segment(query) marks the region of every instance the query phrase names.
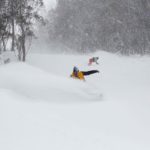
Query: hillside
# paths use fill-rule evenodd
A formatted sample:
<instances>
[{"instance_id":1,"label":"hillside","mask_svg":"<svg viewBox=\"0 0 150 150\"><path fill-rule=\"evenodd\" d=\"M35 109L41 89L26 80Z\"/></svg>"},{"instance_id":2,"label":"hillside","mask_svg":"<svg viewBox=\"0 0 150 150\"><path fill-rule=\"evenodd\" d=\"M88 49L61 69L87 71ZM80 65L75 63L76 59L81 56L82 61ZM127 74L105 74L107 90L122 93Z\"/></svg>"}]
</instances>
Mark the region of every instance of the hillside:
<instances>
[{"instance_id":1,"label":"hillside","mask_svg":"<svg viewBox=\"0 0 150 150\"><path fill-rule=\"evenodd\" d=\"M149 93L150 85L150 61L149 57L139 57L141 56L127 57L119 56L103 52L93 54L95 56L99 56L99 65L87 66L88 60L93 55L37 54L31 54L26 63L11 63L0 67L0 118L1 122L0 127L0 149L5 150L47 150L51 149L56 150L92 150L149 150L150 148L150 122L149 118L150 114L150 97ZM77 66L82 70L98 69L101 73L86 77L86 82L75 80L69 77L72 71L73 66Z\"/></svg>"}]
</instances>

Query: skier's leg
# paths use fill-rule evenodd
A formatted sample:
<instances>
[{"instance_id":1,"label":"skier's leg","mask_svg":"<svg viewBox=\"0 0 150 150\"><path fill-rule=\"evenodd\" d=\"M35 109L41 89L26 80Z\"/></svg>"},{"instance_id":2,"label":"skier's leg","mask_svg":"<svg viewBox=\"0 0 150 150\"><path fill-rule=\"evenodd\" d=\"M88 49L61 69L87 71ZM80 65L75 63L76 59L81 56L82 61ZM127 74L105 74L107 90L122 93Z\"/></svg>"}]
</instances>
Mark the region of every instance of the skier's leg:
<instances>
[{"instance_id":1,"label":"skier's leg","mask_svg":"<svg viewBox=\"0 0 150 150\"><path fill-rule=\"evenodd\" d=\"M96 73L100 73L99 72L98 70L92 70L90 71L82 71L83 75L86 75L84 76L89 75Z\"/></svg>"}]
</instances>

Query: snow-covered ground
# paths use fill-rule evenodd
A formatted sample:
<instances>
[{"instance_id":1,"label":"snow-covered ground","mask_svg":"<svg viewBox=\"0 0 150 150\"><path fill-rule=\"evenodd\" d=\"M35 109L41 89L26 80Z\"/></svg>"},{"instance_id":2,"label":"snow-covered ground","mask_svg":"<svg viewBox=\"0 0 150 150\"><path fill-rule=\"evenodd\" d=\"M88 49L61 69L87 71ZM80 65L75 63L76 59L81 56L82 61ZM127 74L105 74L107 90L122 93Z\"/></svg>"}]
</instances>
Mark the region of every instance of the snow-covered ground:
<instances>
[{"instance_id":1,"label":"snow-covered ground","mask_svg":"<svg viewBox=\"0 0 150 150\"><path fill-rule=\"evenodd\" d=\"M0 66L0 150L150 150L150 96L149 92L150 88L150 57L124 57L102 52L89 55L32 54L28 58L26 63L12 63ZM86 82L75 80L69 77L72 71L73 66L78 66L80 70L98 69L101 73L88 76L86 78ZM92 56L99 56L99 65L87 66L88 60Z\"/></svg>"}]
</instances>

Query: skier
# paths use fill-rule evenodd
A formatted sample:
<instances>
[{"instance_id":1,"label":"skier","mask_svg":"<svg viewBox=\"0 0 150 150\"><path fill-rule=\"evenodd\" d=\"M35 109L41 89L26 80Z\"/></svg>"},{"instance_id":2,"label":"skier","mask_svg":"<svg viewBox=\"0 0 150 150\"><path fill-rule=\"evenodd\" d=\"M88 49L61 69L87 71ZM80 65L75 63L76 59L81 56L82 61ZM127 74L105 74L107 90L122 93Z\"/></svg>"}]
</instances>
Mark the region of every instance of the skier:
<instances>
[{"instance_id":1,"label":"skier","mask_svg":"<svg viewBox=\"0 0 150 150\"><path fill-rule=\"evenodd\" d=\"M93 62L97 63L95 64L100 64L96 61L98 61L99 57L93 57L89 59L89 61L88 65L92 65Z\"/></svg>"},{"instance_id":2,"label":"skier","mask_svg":"<svg viewBox=\"0 0 150 150\"><path fill-rule=\"evenodd\" d=\"M73 71L71 75L69 75L73 78L78 79L85 81L84 75L85 76L90 75L95 73L99 73L99 71L97 70L83 71L79 71L79 69L75 66L73 69Z\"/></svg>"}]
</instances>

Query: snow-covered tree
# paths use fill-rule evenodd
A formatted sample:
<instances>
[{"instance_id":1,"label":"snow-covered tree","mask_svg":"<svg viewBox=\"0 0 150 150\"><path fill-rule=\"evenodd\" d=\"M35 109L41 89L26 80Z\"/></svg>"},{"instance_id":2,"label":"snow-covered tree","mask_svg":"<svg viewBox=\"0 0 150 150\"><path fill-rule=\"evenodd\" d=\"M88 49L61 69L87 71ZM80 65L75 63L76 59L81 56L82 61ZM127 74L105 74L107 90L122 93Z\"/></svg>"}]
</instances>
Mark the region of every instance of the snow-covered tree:
<instances>
[{"instance_id":1,"label":"snow-covered tree","mask_svg":"<svg viewBox=\"0 0 150 150\"><path fill-rule=\"evenodd\" d=\"M150 52L150 1L148 0L103 0L58 0L57 6L55 10L53 10L53 31L51 28L51 40L55 40L64 44L79 51L85 52L86 51L92 51L97 49L101 49L113 52L119 52L125 54L132 54L137 53L144 54Z\"/></svg>"},{"instance_id":2,"label":"snow-covered tree","mask_svg":"<svg viewBox=\"0 0 150 150\"><path fill-rule=\"evenodd\" d=\"M1 4L0 7L1 14L0 15L0 30L1 34L2 32L4 33L0 35L2 37L6 37L1 35L9 35L9 37L7 37L12 39L12 43L11 50L13 51L17 50L18 52L18 56L19 60L24 61L25 61L27 52L28 51L26 48L26 42L28 37L32 37L34 34L34 30L33 30L35 22L36 21L43 21L43 19L39 14L39 10L43 5L43 1L41 0L1 0L0 3ZM5 38L1 38L0 41L1 41ZM9 29L9 30L7 29L8 27Z\"/></svg>"}]
</instances>

